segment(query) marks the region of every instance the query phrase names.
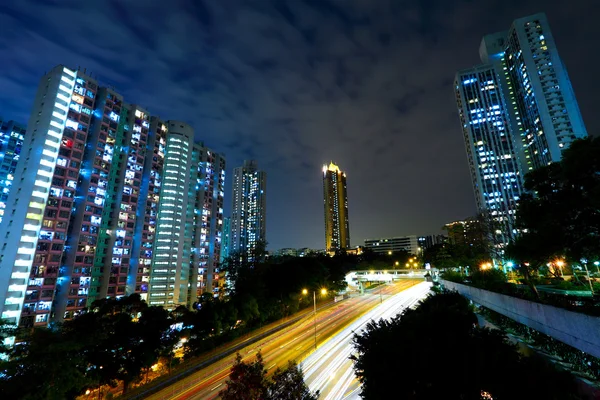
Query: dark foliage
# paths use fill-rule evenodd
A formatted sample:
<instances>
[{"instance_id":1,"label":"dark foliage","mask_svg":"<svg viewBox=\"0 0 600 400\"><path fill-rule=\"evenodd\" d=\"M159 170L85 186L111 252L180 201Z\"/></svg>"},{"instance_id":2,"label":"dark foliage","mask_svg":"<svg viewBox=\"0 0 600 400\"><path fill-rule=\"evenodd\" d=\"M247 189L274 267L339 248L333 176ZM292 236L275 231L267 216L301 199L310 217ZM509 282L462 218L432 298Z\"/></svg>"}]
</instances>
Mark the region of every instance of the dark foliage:
<instances>
[{"instance_id":1,"label":"dark foliage","mask_svg":"<svg viewBox=\"0 0 600 400\"><path fill-rule=\"evenodd\" d=\"M222 400L318 400L318 392L311 392L305 384L303 374L298 365L290 361L285 369L277 369L270 380L268 377L260 351L255 360L247 363L243 361L239 353L236 356L236 361L232 367L227 386L224 390L219 393Z\"/></svg>"},{"instance_id":2,"label":"dark foliage","mask_svg":"<svg viewBox=\"0 0 600 400\"><path fill-rule=\"evenodd\" d=\"M357 352L354 357L356 374L363 386L361 394L364 399L400 398L405 399L481 399L483 391L491 394L494 399L574 399L574 386L569 374L559 372L539 360L522 357L513 345L509 344L502 332L479 328L476 324L476 317L466 299L455 293L445 293L432 296L423 301L416 310L408 310L392 321L371 322L363 333L355 336L354 345Z\"/></svg>"}]
</instances>

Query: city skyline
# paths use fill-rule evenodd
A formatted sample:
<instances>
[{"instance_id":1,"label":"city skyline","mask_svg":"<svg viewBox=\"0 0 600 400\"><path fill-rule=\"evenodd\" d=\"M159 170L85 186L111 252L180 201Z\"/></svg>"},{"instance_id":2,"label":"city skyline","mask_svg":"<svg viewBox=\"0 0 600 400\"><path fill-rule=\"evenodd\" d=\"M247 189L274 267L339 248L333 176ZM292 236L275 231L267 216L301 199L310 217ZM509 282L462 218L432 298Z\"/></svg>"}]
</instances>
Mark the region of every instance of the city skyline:
<instances>
[{"instance_id":1,"label":"city skyline","mask_svg":"<svg viewBox=\"0 0 600 400\"><path fill-rule=\"evenodd\" d=\"M26 123L39 76L57 64L87 67L100 81L115 85L120 93L155 113L191 123L200 138L227 156L229 168L254 157L269 174L269 248L300 247L322 248L322 190L314 171L331 158L339 162L352 178L353 191L350 207L351 236L357 244L367 238L438 232L444 223L474 215L475 208L452 91L452 75L456 71L478 63L476 49L483 34L505 30L514 19L540 11L547 12L561 56L567 66L590 135L596 132L599 124L587 116L593 115L593 94L600 84L585 77L592 75L593 53L586 52L598 28L585 20L593 15L591 4L575 4L567 9L540 1L525 5L494 1L480 4L434 2L425 10L416 5L389 8L382 3L358 2L342 7L337 2L281 2L276 6L262 2L229 2L236 6L235 19L225 14L221 5L195 2L179 15L146 1L147 25L129 9L80 4L71 8L46 9L44 5L24 2L3 6L2 23L11 33L0 40L9 62L0 67L0 113L4 119ZM372 197L382 193L377 212L373 210ZM106 20L123 22L106 31ZM197 45L181 39L192 35L199 38ZM172 44L192 47L179 54ZM267 34L263 27L280 32L280 36ZM260 50L248 44L265 40ZM31 17L30 9L38 8L40 12ZM377 29L367 32L377 19ZM225 215L229 214L230 204L225 205ZM289 181L298 183L287 190ZM574 26L568 20L582 20ZM438 118L430 118L434 109Z\"/></svg>"}]
</instances>

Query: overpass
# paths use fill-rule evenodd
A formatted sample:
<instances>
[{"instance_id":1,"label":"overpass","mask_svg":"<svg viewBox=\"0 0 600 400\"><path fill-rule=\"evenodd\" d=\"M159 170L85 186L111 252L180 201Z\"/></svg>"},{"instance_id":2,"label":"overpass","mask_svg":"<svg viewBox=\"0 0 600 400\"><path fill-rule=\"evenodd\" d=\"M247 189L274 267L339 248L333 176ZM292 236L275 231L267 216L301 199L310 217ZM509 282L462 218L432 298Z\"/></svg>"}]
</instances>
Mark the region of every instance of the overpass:
<instances>
[{"instance_id":1,"label":"overpass","mask_svg":"<svg viewBox=\"0 0 600 400\"><path fill-rule=\"evenodd\" d=\"M390 282L402 279L425 279L425 275L429 273L432 275L437 275L437 269L428 270L426 269L413 269L409 270L373 270L351 271L347 273L345 279L349 287L358 287L367 282Z\"/></svg>"}]
</instances>

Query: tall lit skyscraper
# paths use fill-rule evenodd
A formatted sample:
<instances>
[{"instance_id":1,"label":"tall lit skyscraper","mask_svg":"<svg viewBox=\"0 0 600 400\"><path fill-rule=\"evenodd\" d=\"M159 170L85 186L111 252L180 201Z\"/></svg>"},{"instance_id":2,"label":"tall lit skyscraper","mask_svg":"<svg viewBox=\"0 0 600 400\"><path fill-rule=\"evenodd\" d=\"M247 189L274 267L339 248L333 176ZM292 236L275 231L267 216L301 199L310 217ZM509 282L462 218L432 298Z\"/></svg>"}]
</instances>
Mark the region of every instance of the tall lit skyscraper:
<instances>
[{"instance_id":1,"label":"tall lit skyscraper","mask_svg":"<svg viewBox=\"0 0 600 400\"><path fill-rule=\"evenodd\" d=\"M99 86L96 80L82 71L70 69L60 65L41 78L25 136L12 125L10 136L2 135L1 179L4 187L12 187L5 202L4 217L0 225L0 313L2 317L23 327L41 326L70 319L85 311L94 300L138 293L145 299L151 300L148 295L152 269L158 256L165 257L165 249L156 239L157 231L174 228L169 240L179 238L185 244L173 243L166 256L177 265L168 265L164 305L177 304L191 305L202 291L218 292L220 248L225 174L225 159L201 145L189 142L184 176L179 176L183 151L172 145L170 155L167 149L169 130L173 130L172 138L189 135L190 128L181 123L164 123L139 106L125 103L122 96L111 89ZM173 197L160 191L173 185L185 202L185 208L173 209L168 206ZM173 213L171 222L159 223L159 209L165 209L164 219ZM184 284L179 277L189 278ZM175 294L175 286L183 293Z\"/></svg>"},{"instance_id":2,"label":"tall lit skyscraper","mask_svg":"<svg viewBox=\"0 0 600 400\"><path fill-rule=\"evenodd\" d=\"M516 147L513 141L513 134L506 103L500 85L500 78L493 65L487 64L467 70L460 71L457 75L455 84L457 100L469 164L474 193L479 212L489 212L502 227L498 242L507 243L513 230L514 216L518 201L523 191L523 179Z\"/></svg>"},{"instance_id":3,"label":"tall lit skyscraper","mask_svg":"<svg viewBox=\"0 0 600 400\"><path fill-rule=\"evenodd\" d=\"M234 169L233 184L232 196L233 194L232 214L230 222L231 226L231 232L229 254L237 253L247 257L250 261L254 259L255 252L258 242L266 243L266 172L259 170L255 160L247 161L246 159L243 166Z\"/></svg>"},{"instance_id":4,"label":"tall lit skyscraper","mask_svg":"<svg viewBox=\"0 0 600 400\"><path fill-rule=\"evenodd\" d=\"M333 252L337 250L346 249L350 247L350 240L348 214L348 203L347 196L346 175L340 168L332 162L328 165L323 165L324 214L325 222L326 251Z\"/></svg>"},{"instance_id":5,"label":"tall lit skyscraper","mask_svg":"<svg viewBox=\"0 0 600 400\"><path fill-rule=\"evenodd\" d=\"M199 295L206 291L218 293L219 287L213 284L215 274L218 281L218 267L222 226L224 173L225 161L223 157L204 147L202 143L194 143L194 130L187 124L177 121L167 121L168 131L166 138L166 150L157 220L156 238L149 285L149 304L163 306L172 309L179 305L192 306L197 300Z\"/></svg>"},{"instance_id":6,"label":"tall lit skyscraper","mask_svg":"<svg viewBox=\"0 0 600 400\"><path fill-rule=\"evenodd\" d=\"M4 121L0 117L0 222L1 222L10 190L11 190L15 172L20 156L26 131L26 127L13 121Z\"/></svg>"},{"instance_id":7,"label":"tall lit skyscraper","mask_svg":"<svg viewBox=\"0 0 600 400\"><path fill-rule=\"evenodd\" d=\"M502 224L500 239L506 243L512 234L512 223L517 201L523 191L524 174L531 170L560 160L562 151L567 148L573 140L588 136L567 73L559 55L546 16L542 13L515 20L508 32L501 32L484 36L478 52L484 65L457 72L455 83L455 91L478 209L489 214Z\"/></svg>"}]
</instances>

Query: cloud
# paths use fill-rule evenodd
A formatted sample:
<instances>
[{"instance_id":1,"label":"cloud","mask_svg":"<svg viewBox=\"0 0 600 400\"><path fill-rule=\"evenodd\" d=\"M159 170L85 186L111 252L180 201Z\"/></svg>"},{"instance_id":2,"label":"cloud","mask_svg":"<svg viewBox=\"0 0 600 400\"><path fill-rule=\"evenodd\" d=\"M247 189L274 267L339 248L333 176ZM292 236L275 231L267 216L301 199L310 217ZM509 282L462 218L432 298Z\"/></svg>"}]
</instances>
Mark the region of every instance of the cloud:
<instances>
[{"instance_id":1,"label":"cloud","mask_svg":"<svg viewBox=\"0 0 600 400\"><path fill-rule=\"evenodd\" d=\"M170 1L140 0L95 2L22 0L3 6L0 19L4 34L0 36L0 111L5 117L26 120L40 76L56 64L85 68L122 93L129 102L140 104L162 118L188 121L195 127L197 138L227 156L229 171L251 156L268 172L268 239L273 247L323 247L321 164L333 160L348 172L351 237L354 245L366 238L391 235L435 233L444 222L473 214L475 209L465 154L453 97L452 80L455 71L478 63L478 45L482 34L507 29L514 18L546 9L586 117L593 104L584 91L584 81L592 93L600 89L597 80L586 82L582 76L592 76L591 63L579 55L598 35L590 3L575 2L566 10L539 0L525 6L516 1L495 1L289 0L221 1L177 0ZM579 24L566 26L568 20L577 17Z\"/></svg>"}]
</instances>

